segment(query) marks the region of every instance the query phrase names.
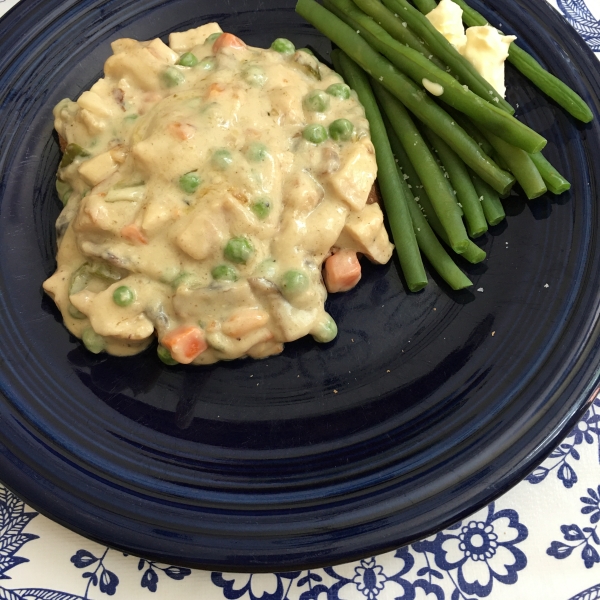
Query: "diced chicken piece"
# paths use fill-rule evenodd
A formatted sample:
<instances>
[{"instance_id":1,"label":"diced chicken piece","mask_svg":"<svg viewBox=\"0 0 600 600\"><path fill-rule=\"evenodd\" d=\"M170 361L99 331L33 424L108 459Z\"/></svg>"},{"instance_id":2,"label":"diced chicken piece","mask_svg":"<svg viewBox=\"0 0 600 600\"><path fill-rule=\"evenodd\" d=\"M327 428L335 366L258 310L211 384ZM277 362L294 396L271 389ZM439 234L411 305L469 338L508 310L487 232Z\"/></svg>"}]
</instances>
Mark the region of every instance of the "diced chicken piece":
<instances>
[{"instance_id":1,"label":"diced chicken piece","mask_svg":"<svg viewBox=\"0 0 600 600\"><path fill-rule=\"evenodd\" d=\"M82 163L78 170L79 173L88 184L92 186L95 186L117 171L118 165L114 160L110 151L107 151Z\"/></svg>"},{"instance_id":2,"label":"diced chicken piece","mask_svg":"<svg viewBox=\"0 0 600 600\"><path fill-rule=\"evenodd\" d=\"M170 65L174 65L179 58L178 54L171 49L158 38L156 38L150 42L147 48L152 54L160 60Z\"/></svg>"},{"instance_id":3,"label":"diced chicken piece","mask_svg":"<svg viewBox=\"0 0 600 600\"><path fill-rule=\"evenodd\" d=\"M89 90L100 97L108 98L112 93L114 84L110 82L105 78L100 78Z\"/></svg>"},{"instance_id":4,"label":"diced chicken piece","mask_svg":"<svg viewBox=\"0 0 600 600\"><path fill-rule=\"evenodd\" d=\"M352 210L359 211L365 206L369 193L374 181L374 173L376 173L376 166L374 150L370 141L363 141L353 144L351 151L343 157L343 161L339 170L331 175L329 180L336 194L349 205Z\"/></svg>"},{"instance_id":5,"label":"diced chicken piece","mask_svg":"<svg viewBox=\"0 0 600 600\"><path fill-rule=\"evenodd\" d=\"M106 121L95 114L91 112L86 109L82 109L79 114L81 120L86 127L89 133L93 135L97 134L103 131L106 127Z\"/></svg>"},{"instance_id":6,"label":"diced chicken piece","mask_svg":"<svg viewBox=\"0 0 600 600\"><path fill-rule=\"evenodd\" d=\"M109 117L113 114L111 108L107 104L99 95L92 91L84 91L76 102L83 110L84 108L98 117Z\"/></svg>"},{"instance_id":7,"label":"diced chicken piece","mask_svg":"<svg viewBox=\"0 0 600 600\"><path fill-rule=\"evenodd\" d=\"M266 325L269 319L269 314L262 310L254 308L236 310L223 324L221 329L224 334L236 338L241 338L250 332L260 328Z\"/></svg>"},{"instance_id":8,"label":"diced chicken piece","mask_svg":"<svg viewBox=\"0 0 600 600\"><path fill-rule=\"evenodd\" d=\"M161 86L159 75L165 70L166 64L164 60L158 58L152 53L148 47L138 43L138 47L127 51L115 54L107 59L104 69L106 76L114 80L124 79L128 82L144 91L157 91Z\"/></svg>"},{"instance_id":9,"label":"diced chicken piece","mask_svg":"<svg viewBox=\"0 0 600 600\"><path fill-rule=\"evenodd\" d=\"M237 338L226 335L219 331L207 332L207 340L211 347L227 356L229 358L238 358L247 354L248 350L257 344L267 342L273 339L273 334L268 328L264 327L256 330L252 331L241 337Z\"/></svg>"},{"instance_id":10,"label":"diced chicken piece","mask_svg":"<svg viewBox=\"0 0 600 600\"><path fill-rule=\"evenodd\" d=\"M222 32L222 30L217 23L208 23L197 28L182 32L174 32L169 35L169 45L171 49L178 53L182 53L190 50L196 46L202 44L206 41L207 37L214 33Z\"/></svg>"},{"instance_id":11,"label":"diced chicken piece","mask_svg":"<svg viewBox=\"0 0 600 600\"><path fill-rule=\"evenodd\" d=\"M278 123L282 125L293 124L300 124L304 122L304 111L302 105L302 99L295 87L291 86L274 88L268 93L271 101L271 112L276 111L275 114L279 116Z\"/></svg>"},{"instance_id":12,"label":"diced chicken piece","mask_svg":"<svg viewBox=\"0 0 600 600\"><path fill-rule=\"evenodd\" d=\"M117 212L114 206L108 206L105 202L104 196L99 194L91 194L82 199L79 211L73 225L76 232L108 232L118 235L121 229L130 222L134 218L137 211L137 206L133 203L126 202L121 204Z\"/></svg>"},{"instance_id":13,"label":"diced chicken piece","mask_svg":"<svg viewBox=\"0 0 600 600\"><path fill-rule=\"evenodd\" d=\"M117 54L130 51L139 48L143 46L142 42L129 38L121 38L111 42L111 47L113 54Z\"/></svg>"},{"instance_id":14,"label":"diced chicken piece","mask_svg":"<svg viewBox=\"0 0 600 600\"><path fill-rule=\"evenodd\" d=\"M203 260L222 250L228 237L228 228L224 217L222 213L218 212L211 214L211 210L204 212L196 212L188 222L187 226L177 236L175 241L181 250L196 260Z\"/></svg>"},{"instance_id":15,"label":"diced chicken piece","mask_svg":"<svg viewBox=\"0 0 600 600\"><path fill-rule=\"evenodd\" d=\"M335 243L344 227L344 224L349 211L345 203L331 199L329 202L319 204L309 215L306 219L306 229L302 243L307 252L314 254L316 262L319 262L328 254L331 248Z\"/></svg>"},{"instance_id":16,"label":"diced chicken piece","mask_svg":"<svg viewBox=\"0 0 600 600\"><path fill-rule=\"evenodd\" d=\"M176 199L169 194L165 194L158 197L154 197L147 202L144 208L143 219L141 225L144 232L151 234L161 228L168 222L177 219L181 214L181 210Z\"/></svg>"},{"instance_id":17,"label":"diced chicken piece","mask_svg":"<svg viewBox=\"0 0 600 600\"><path fill-rule=\"evenodd\" d=\"M214 285L204 288L190 289L184 286L179 287L173 300L173 305L177 314L183 319L197 318L199 307L202 307L202 313L207 322L213 321L219 322L222 318L227 306L236 306L240 309L258 309L260 306L247 281L238 281L220 285Z\"/></svg>"},{"instance_id":18,"label":"diced chicken piece","mask_svg":"<svg viewBox=\"0 0 600 600\"><path fill-rule=\"evenodd\" d=\"M259 359L279 354L283 351L284 347L282 343L271 340L271 341L264 342L256 344L247 350L247 355L255 359Z\"/></svg>"},{"instance_id":19,"label":"diced chicken piece","mask_svg":"<svg viewBox=\"0 0 600 600\"><path fill-rule=\"evenodd\" d=\"M352 249L365 255L374 263L385 264L391 257L394 246L389 240L383 222L383 214L378 204L368 204L359 212L353 212L348 215L344 228L334 246L340 248Z\"/></svg>"},{"instance_id":20,"label":"diced chicken piece","mask_svg":"<svg viewBox=\"0 0 600 600\"><path fill-rule=\"evenodd\" d=\"M116 202L137 202L145 199L146 193L146 185L134 185L136 186L110 188L105 197L105 202L111 203Z\"/></svg>"},{"instance_id":21,"label":"diced chicken piece","mask_svg":"<svg viewBox=\"0 0 600 600\"><path fill-rule=\"evenodd\" d=\"M291 176L285 186L287 192L284 200L286 207L291 207L305 214L313 210L324 197L324 191L322 187L310 174L305 171L301 171Z\"/></svg>"},{"instance_id":22,"label":"diced chicken piece","mask_svg":"<svg viewBox=\"0 0 600 600\"><path fill-rule=\"evenodd\" d=\"M232 236L257 233L261 229L261 225L255 215L248 208L243 206L233 195L225 194L222 203L222 210L225 218L229 226L229 230Z\"/></svg>"}]
</instances>

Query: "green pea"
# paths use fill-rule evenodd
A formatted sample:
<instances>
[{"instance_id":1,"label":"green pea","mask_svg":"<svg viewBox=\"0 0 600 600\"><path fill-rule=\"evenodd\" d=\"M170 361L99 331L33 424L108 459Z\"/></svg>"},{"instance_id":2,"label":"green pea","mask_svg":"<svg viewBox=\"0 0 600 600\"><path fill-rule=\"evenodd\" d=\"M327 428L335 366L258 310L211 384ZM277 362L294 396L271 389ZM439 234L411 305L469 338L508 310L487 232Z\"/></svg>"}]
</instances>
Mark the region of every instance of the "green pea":
<instances>
[{"instance_id":1,"label":"green pea","mask_svg":"<svg viewBox=\"0 0 600 600\"><path fill-rule=\"evenodd\" d=\"M212 156L212 163L215 168L223 171L227 169L233 162L233 158L229 150L223 148L215 151Z\"/></svg>"},{"instance_id":2,"label":"green pea","mask_svg":"<svg viewBox=\"0 0 600 600\"><path fill-rule=\"evenodd\" d=\"M74 318L77 319L85 319L86 315L77 309L73 304L69 303L68 310L69 315Z\"/></svg>"},{"instance_id":3,"label":"green pea","mask_svg":"<svg viewBox=\"0 0 600 600\"><path fill-rule=\"evenodd\" d=\"M127 286L120 286L114 290L113 295L113 300L118 306L122 307L126 307L132 304L136 300L136 295L134 290Z\"/></svg>"},{"instance_id":4,"label":"green pea","mask_svg":"<svg viewBox=\"0 0 600 600\"><path fill-rule=\"evenodd\" d=\"M271 49L282 54L291 54L295 52L295 48L294 44L290 41L284 38L277 38L271 45Z\"/></svg>"},{"instance_id":5,"label":"green pea","mask_svg":"<svg viewBox=\"0 0 600 600\"><path fill-rule=\"evenodd\" d=\"M267 258L261 262L258 266L255 271L255 275L258 277L262 277L271 280L275 278L277 270L276 260L272 258Z\"/></svg>"},{"instance_id":6,"label":"green pea","mask_svg":"<svg viewBox=\"0 0 600 600\"><path fill-rule=\"evenodd\" d=\"M317 124L308 124L304 129L302 133L303 137L308 141L315 144L319 144L325 141L328 137L327 131L323 125Z\"/></svg>"},{"instance_id":7,"label":"green pea","mask_svg":"<svg viewBox=\"0 0 600 600\"><path fill-rule=\"evenodd\" d=\"M182 271L170 281L170 284L173 289L177 289L180 285L184 283L189 282L194 278L193 274L188 272Z\"/></svg>"},{"instance_id":8,"label":"green pea","mask_svg":"<svg viewBox=\"0 0 600 600\"><path fill-rule=\"evenodd\" d=\"M271 201L267 198L261 198L256 201L251 205L251 209L258 218L262 220L266 219L270 213L272 206Z\"/></svg>"},{"instance_id":9,"label":"green pea","mask_svg":"<svg viewBox=\"0 0 600 600\"><path fill-rule=\"evenodd\" d=\"M261 67L255 65L251 65L246 67L242 73L243 78L251 85L255 87L263 87L267 80L267 76L265 72Z\"/></svg>"},{"instance_id":10,"label":"green pea","mask_svg":"<svg viewBox=\"0 0 600 600\"><path fill-rule=\"evenodd\" d=\"M246 237L240 236L229 239L224 250L224 255L226 259L239 264L244 264L247 262L254 252L254 248L251 242Z\"/></svg>"},{"instance_id":11,"label":"green pea","mask_svg":"<svg viewBox=\"0 0 600 600\"><path fill-rule=\"evenodd\" d=\"M91 352L95 354L102 352L105 348L105 341L103 337L99 335L90 327L84 330L82 334L82 341L86 348Z\"/></svg>"},{"instance_id":12,"label":"green pea","mask_svg":"<svg viewBox=\"0 0 600 600\"><path fill-rule=\"evenodd\" d=\"M281 287L284 294L288 296L291 296L299 294L307 290L309 285L309 280L304 272L297 270L289 270L284 273L281 280Z\"/></svg>"},{"instance_id":13,"label":"green pea","mask_svg":"<svg viewBox=\"0 0 600 600\"><path fill-rule=\"evenodd\" d=\"M215 67L217 62L215 57L209 56L211 57L206 57L201 60L198 65L199 68L205 70L213 70Z\"/></svg>"},{"instance_id":14,"label":"green pea","mask_svg":"<svg viewBox=\"0 0 600 600\"><path fill-rule=\"evenodd\" d=\"M347 141L351 139L354 128L352 123L348 119L341 118L333 121L329 126L329 134L331 138L337 141Z\"/></svg>"},{"instance_id":15,"label":"green pea","mask_svg":"<svg viewBox=\"0 0 600 600\"><path fill-rule=\"evenodd\" d=\"M318 324L312 332L311 332L315 341L321 343L327 343L333 340L337 336L338 330L336 323L330 315L326 315L327 318L322 322Z\"/></svg>"},{"instance_id":16,"label":"green pea","mask_svg":"<svg viewBox=\"0 0 600 600\"><path fill-rule=\"evenodd\" d=\"M174 366L172 365L180 364L176 360L172 358L170 351L162 345L158 345L157 350L157 354L159 359L165 364L169 366Z\"/></svg>"},{"instance_id":17,"label":"green pea","mask_svg":"<svg viewBox=\"0 0 600 600\"><path fill-rule=\"evenodd\" d=\"M214 279L218 281L237 281L238 277L235 269L229 265L224 264L216 266L212 269L211 274Z\"/></svg>"},{"instance_id":18,"label":"green pea","mask_svg":"<svg viewBox=\"0 0 600 600\"><path fill-rule=\"evenodd\" d=\"M179 178L179 188L187 194L193 194L201 183L201 179L195 172L190 172L183 175Z\"/></svg>"},{"instance_id":19,"label":"green pea","mask_svg":"<svg viewBox=\"0 0 600 600\"><path fill-rule=\"evenodd\" d=\"M346 100L350 98L350 90L349 86L343 83L336 83L331 85L326 89L326 93L330 95L341 99Z\"/></svg>"},{"instance_id":20,"label":"green pea","mask_svg":"<svg viewBox=\"0 0 600 600\"><path fill-rule=\"evenodd\" d=\"M308 48L301 48L297 50L303 52L304 52L312 56L314 56L314 52Z\"/></svg>"},{"instance_id":21,"label":"green pea","mask_svg":"<svg viewBox=\"0 0 600 600\"><path fill-rule=\"evenodd\" d=\"M169 66L161 75L162 82L165 86L169 88L177 86L185 82L185 77L181 71L174 67Z\"/></svg>"},{"instance_id":22,"label":"green pea","mask_svg":"<svg viewBox=\"0 0 600 600\"><path fill-rule=\"evenodd\" d=\"M222 32L215 32L207 37L205 41L205 43L210 44L214 43L222 34Z\"/></svg>"},{"instance_id":23,"label":"green pea","mask_svg":"<svg viewBox=\"0 0 600 600\"><path fill-rule=\"evenodd\" d=\"M194 54L190 52L185 52L187 53L182 54L176 64L186 67L195 67L198 63L198 59Z\"/></svg>"},{"instance_id":24,"label":"green pea","mask_svg":"<svg viewBox=\"0 0 600 600\"><path fill-rule=\"evenodd\" d=\"M265 160L269 155L269 153L266 146L259 142L252 142L248 147L246 154L248 160L252 162L261 162Z\"/></svg>"},{"instance_id":25,"label":"green pea","mask_svg":"<svg viewBox=\"0 0 600 600\"><path fill-rule=\"evenodd\" d=\"M308 94L304 97L303 102L304 107L307 111L312 112L324 112L328 110L330 102L329 98L327 94L321 90L313 90Z\"/></svg>"}]
</instances>

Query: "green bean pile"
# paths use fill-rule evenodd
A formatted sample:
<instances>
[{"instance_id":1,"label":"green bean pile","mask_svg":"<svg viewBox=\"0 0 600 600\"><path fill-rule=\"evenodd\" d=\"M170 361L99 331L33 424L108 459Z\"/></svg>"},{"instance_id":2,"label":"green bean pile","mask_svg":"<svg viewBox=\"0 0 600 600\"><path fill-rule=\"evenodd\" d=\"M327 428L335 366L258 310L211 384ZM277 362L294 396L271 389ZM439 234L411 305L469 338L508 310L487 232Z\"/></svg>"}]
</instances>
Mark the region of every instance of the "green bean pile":
<instances>
[{"instance_id":1,"label":"green bean pile","mask_svg":"<svg viewBox=\"0 0 600 600\"><path fill-rule=\"evenodd\" d=\"M403 273L410 291L421 290L428 283L421 254L455 291L473 284L453 261L446 247L473 264L484 260L486 253L472 241L506 218L501 199L509 194L516 181L530 200L548 191L559 194L569 189L571 184L540 154L547 140L513 117L514 109L433 26L424 15L437 6L436 0L413 0L416 8L406 0L323 0L323 6L312 0L298 0L296 11L339 47L332 52L332 60L336 69L357 94L365 109L377 158L379 186ZM589 122L593 117L590 108L575 92L546 71L529 55L512 42L507 59L540 89L580 121ZM463 20L469 26L487 24L485 18L460 0L455 0L463 10ZM424 90L425 83L442 91L435 99Z\"/></svg>"}]
</instances>

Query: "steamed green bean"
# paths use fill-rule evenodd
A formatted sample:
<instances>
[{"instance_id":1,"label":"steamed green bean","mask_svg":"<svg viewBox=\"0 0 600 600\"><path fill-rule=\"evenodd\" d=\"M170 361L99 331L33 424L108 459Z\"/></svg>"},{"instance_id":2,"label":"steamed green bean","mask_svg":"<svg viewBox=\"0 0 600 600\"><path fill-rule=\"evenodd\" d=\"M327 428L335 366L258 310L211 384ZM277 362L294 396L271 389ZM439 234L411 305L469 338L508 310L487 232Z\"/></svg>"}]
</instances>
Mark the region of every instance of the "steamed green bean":
<instances>
[{"instance_id":1,"label":"steamed green bean","mask_svg":"<svg viewBox=\"0 0 600 600\"><path fill-rule=\"evenodd\" d=\"M537 168L545 183L549 191L554 194L558 195L570 189L571 185L549 162L541 153L534 153L529 156Z\"/></svg>"},{"instance_id":2,"label":"steamed green bean","mask_svg":"<svg viewBox=\"0 0 600 600\"><path fill-rule=\"evenodd\" d=\"M450 182L456 193L456 197L463 211L470 237L477 237L486 232L488 228L482 206L467 169L462 161L443 140L428 128L423 126L424 133L437 153L448 174Z\"/></svg>"},{"instance_id":3,"label":"steamed green bean","mask_svg":"<svg viewBox=\"0 0 600 600\"><path fill-rule=\"evenodd\" d=\"M536 166L528 153L507 143L490 132L482 129L482 133L494 148L499 157L501 157L503 161L521 186L528 199L534 199L544 194L547 190L545 183Z\"/></svg>"},{"instance_id":4,"label":"steamed green bean","mask_svg":"<svg viewBox=\"0 0 600 600\"><path fill-rule=\"evenodd\" d=\"M379 84L373 83L373 89L377 98L392 126L392 130L397 135L416 170L428 194L434 205L435 210L447 233L452 249L459 254L464 252L468 245L468 236L450 184L444 175L417 128L403 105Z\"/></svg>"},{"instance_id":5,"label":"steamed green bean","mask_svg":"<svg viewBox=\"0 0 600 600\"><path fill-rule=\"evenodd\" d=\"M356 4L370 8L375 4L385 8L375 0L327 0L326 5L337 8L336 14L363 37L371 47L379 51L400 71L412 79L417 85L433 91L440 100L469 116L475 122L505 139L510 143L528 149L533 145L542 143L543 138L505 111L493 105L463 86L451 75L438 67L420 53L394 39L386 30L361 10L357 8ZM390 12L384 23L398 22Z\"/></svg>"},{"instance_id":6,"label":"steamed green bean","mask_svg":"<svg viewBox=\"0 0 600 600\"><path fill-rule=\"evenodd\" d=\"M449 144L468 166L476 172L495 189L501 192L508 190L514 182L514 178L495 164L452 118L408 78L400 73L385 59L378 54L355 31L326 9L312 0L299 0L296 6L296 11L334 42L364 69L377 79L423 122L427 123L430 128Z\"/></svg>"}]
</instances>

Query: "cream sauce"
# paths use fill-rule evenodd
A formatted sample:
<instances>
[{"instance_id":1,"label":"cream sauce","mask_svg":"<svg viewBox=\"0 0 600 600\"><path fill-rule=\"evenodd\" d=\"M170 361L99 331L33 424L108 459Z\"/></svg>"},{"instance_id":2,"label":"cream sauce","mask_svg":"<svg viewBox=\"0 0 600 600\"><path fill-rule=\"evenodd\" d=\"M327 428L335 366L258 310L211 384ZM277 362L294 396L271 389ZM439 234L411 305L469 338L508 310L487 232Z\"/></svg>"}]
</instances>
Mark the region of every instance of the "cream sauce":
<instances>
[{"instance_id":1,"label":"cream sauce","mask_svg":"<svg viewBox=\"0 0 600 600\"><path fill-rule=\"evenodd\" d=\"M113 55L105 63L105 75L75 102L65 99L54 108L55 128L67 146L57 177L57 188L65 206L57 222L59 241L56 273L43 284L60 309L68 330L85 341L89 349L120 355L132 355L146 348L156 336L180 362L204 364L246 356L259 358L279 353L285 343L309 334L322 341L335 336L335 324L323 308L327 293L320 273L323 262L336 248L358 250L374 262L387 263L392 251L378 204L365 204L376 175L375 156L364 111L353 91L348 97L326 93L330 85L343 83L338 75L304 51L284 53L236 44L218 44L220 28L213 23L189 31L171 34L169 46L157 39L145 43L123 38L112 43ZM320 143L309 142L302 133L309 124L325 126L343 118L353 123L352 134L336 141L330 136Z\"/></svg>"}]
</instances>

